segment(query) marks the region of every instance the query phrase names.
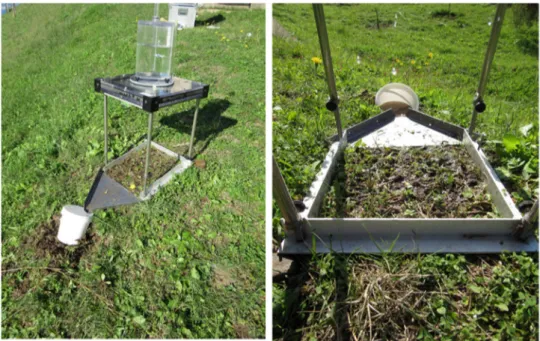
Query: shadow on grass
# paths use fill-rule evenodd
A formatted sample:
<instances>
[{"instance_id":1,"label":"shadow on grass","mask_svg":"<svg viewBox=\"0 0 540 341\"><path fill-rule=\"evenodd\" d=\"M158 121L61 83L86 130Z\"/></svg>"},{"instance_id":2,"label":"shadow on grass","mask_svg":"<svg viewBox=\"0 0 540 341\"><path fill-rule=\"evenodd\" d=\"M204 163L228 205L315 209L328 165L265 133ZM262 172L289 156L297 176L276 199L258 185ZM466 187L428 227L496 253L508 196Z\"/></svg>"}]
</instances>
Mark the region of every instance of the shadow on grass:
<instances>
[{"instance_id":1,"label":"shadow on grass","mask_svg":"<svg viewBox=\"0 0 540 341\"><path fill-rule=\"evenodd\" d=\"M199 26L214 25L225 20L225 17L221 14L217 14L219 15L216 15L204 20L196 20L195 22L195 26Z\"/></svg>"},{"instance_id":2,"label":"shadow on grass","mask_svg":"<svg viewBox=\"0 0 540 341\"><path fill-rule=\"evenodd\" d=\"M285 292L284 304L282 305L273 307L273 339L298 341L302 339L304 330L308 326L307 319L307 315L303 311L312 309L301 304L305 299L305 295L311 294L303 289L306 285L310 277L309 270L309 262L313 261L310 256L294 257L288 272L284 275L275 276L273 280L276 283L284 282L286 287ZM335 304L333 315L333 321L334 335L331 340L341 341L350 340L352 336L350 330L347 314L348 310L347 299L349 283L348 277L349 271L346 256L342 255L334 255L334 268L333 275L336 283L334 300Z\"/></svg>"},{"instance_id":3,"label":"shadow on grass","mask_svg":"<svg viewBox=\"0 0 540 341\"><path fill-rule=\"evenodd\" d=\"M199 108L196 128L194 145L199 141L204 141L203 146L195 151L193 158L195 158L205 150L213 139L215 139L222 131L237 124L237 120L223 116L221 115L230 107L231 103L227 100L221 99L215 99L207 102L204 106ZM192 124L194 116L195 107L185 111L180 112L161 118L160 123L169 127L177 130L181 133L191 135Z\"/></svg>"},{"instance_id":4,"label":"shadow on grass","mask_svg":"<svg viewBox=\"0 0 540 341\"><path fill-rule=\"evenodd\" d=\"M286 287L285 292L284 305L273 306L273 339L297 341L302 339L302 335L301 329L306 325L306 315L299 312L303 309L301 305L304 299L302 289L307 282L309 275L309 257L295 257L288 271L284 276L274 277L274 283L285 282Z\"/></svg>"}]
</instances>

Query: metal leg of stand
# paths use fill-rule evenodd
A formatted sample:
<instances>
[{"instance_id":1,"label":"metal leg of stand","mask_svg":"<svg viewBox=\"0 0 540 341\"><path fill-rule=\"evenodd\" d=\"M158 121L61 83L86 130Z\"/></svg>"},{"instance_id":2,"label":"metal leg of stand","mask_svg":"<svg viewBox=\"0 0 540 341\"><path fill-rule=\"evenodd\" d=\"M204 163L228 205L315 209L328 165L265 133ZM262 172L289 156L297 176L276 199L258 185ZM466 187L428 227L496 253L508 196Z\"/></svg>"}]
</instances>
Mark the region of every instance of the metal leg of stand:
<instances>
[{"instance_id":1,"label":"metal leg of stand","mask_svg":"<svg viewBox=\"0 0 540 341\"><path fill-rule=\"evenodd\" d=\"M200 99L197 99L196 101L196 105L193 122L192 130L189 148L188 156L190 159L192 158L193 146L194 139L196 127L198 113L200 101Z\"/></svg>"},{"instance_id":2,"label":"metal leg of stand","mask_svg":"<svg viewBox=\"0 0 540 341\"><path fill-rule=\"evenodd\" d=\"M152 135L153 113L149 113L148 124L148 125L147 148L144 175L144 187L143 192L146 197L147 194L147 186L148 168L150 160L151 143L152 137Z\"/></svg>"},{"instance_id":3,"label":"metal leg of stand","mask_svg":"<svg viewBox=\"0 0 540 341\"><path fill-rule=\"evenodd\" d=\"M104 95L104 155L105 165L107 165L108 161L108 116L107 97L108 96Z\"/></svg>"}]
</instances>

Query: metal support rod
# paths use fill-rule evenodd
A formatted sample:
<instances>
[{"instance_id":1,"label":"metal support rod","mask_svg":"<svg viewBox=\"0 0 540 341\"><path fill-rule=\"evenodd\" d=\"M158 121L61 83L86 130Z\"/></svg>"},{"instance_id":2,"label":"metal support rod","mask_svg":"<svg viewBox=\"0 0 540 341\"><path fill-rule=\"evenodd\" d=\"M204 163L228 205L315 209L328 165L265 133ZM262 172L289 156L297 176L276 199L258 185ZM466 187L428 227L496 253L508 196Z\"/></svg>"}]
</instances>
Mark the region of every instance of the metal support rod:
<instances>
[{"instance_id":1,"label":"metal support rod","mask_svg":"<svg viewBox=\"0 0 540 341\"><path fill-rule=\"evenodd\" d=\"M104 157L105 163L103 164L107 165L108 161L108 110L107 95L104 95Z\"/></svg>"},{"instance_id":2,"label":"metal support rod","mask_svg":"<svg viewBox=\"0 0 540 341\"><path fill-rule=\"evenodd\" d=\"M151 143L152 137L152 135L153 113L149 113L148 124L147 148L146 155L145 165L144 176L144 185L143 192L146 197L147 194L147 184L148 168L150 160Z\"/></svg>"},{"instance_id":3,"label":"metal support rod","mask_svg":"<svg viewBox=\"0 0 540 341\"><path fill-rule=\"evenodd\" d=\"M331 54L325 20L324 12L322 4L313 4L313 8L317 29L321 51L324 67L330 94L330 101L326 104L327 109L333 112L335 116L336 123L339 139L343 136L342 126L339 109L339 101L336 87L334 71L333 70Z\"/></svg>"},{"instance_id":4,"label":"metal support rod","mask_svg":"<svg viewBox=\"0 0 540 341\"><path fill-rule=\"evenodd\" d=\"M293 201L286 185L275 158L272 158L273 174L272 172L273 186L273 196L285 220L285 227L291 227L294 229L297 241L301 241L303 238L301 221Z\"/></svg>"},{"instance_id":5,"label":"metal support rod","mask_svg":"<svg viewBox=\"0 0 540 341\"><path fill-rule=\"evenodd\" d=\"M153 20L158 20L160 19L159 14L159 3L155 3L154 6L154 11Z\"/></svg>"},{"instance_id":6,"label":"metal support rod","mask_svg":"<svg viewBox=\"0 0 540 341\"><path fill-rule=\"evenodd\" d=\"M487 50L485 56L478 88L473 101L473 111L470 125L468 133L472 136L474 130L476 125L477 115L485 109L485 105L483 102L483 96L486 86L489 73L496 49L498 40L502 27L507 4L498 4L492 24L492 28Z\"/></svg>"},{"instance_id":7,"label":"metal support rod","mask_svg":"<svg viewBox=\"0 0 540 341\"><path fill-rule=\"evenodd\" d=\"M191 136L190 140L188 156L190 159L192 158L193 146L196 128L197 118L199 109L200 99L197 99L196 102L196 106L194 114Z\"/></svg>"}]
</instances>

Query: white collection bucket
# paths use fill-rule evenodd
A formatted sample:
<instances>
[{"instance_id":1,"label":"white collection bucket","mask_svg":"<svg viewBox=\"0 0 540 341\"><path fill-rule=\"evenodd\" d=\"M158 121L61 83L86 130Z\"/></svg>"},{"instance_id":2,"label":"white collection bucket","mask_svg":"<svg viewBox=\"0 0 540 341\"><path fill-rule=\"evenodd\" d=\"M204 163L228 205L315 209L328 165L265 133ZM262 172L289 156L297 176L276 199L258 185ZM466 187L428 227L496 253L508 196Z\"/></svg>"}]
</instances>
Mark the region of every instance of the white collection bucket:
<instances>
[{"instance_id":1,"label":"white collection bucket","mask_svg":"<svg viewBox=\"0 0 540 341\"><path fill-rule=\"evenodd\" d=\"M375 104L383 110L394 109L398 109L410 107L415 110L419 110L419 99L416 93L408 86L404 84L400 83L389 83L381 88L377 93L375 99Z\"/></svg>"},{"instance_id":2,"label":"white collection bucket","mask_svg":"<svg viewBox=\"0 0 540 341\"><path fill-rule=\"evenodd\" d=\"M77 245L79 240L83 237L91 221L93 214L85 211L83 207L72 205L68 205L63 207L61 214L60 224L57 237L60 242L69 245Z\"/></svg>"}]
</instances>

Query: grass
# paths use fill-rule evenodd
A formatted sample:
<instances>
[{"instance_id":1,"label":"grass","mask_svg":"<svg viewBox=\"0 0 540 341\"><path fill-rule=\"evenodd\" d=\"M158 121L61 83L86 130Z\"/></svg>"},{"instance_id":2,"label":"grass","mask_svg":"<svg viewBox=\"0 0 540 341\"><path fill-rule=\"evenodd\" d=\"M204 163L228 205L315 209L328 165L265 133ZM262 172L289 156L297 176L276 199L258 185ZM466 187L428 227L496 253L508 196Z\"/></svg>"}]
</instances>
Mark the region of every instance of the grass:
<instances>
[{"instance_id":1,"label":"grass","mask_svg":"<svg viewBox=\"0 0 540 341\"><path fill-rule=\"evenodd\" d=\"M221 18L214 30L201 26L179 32L175 44L173 74L210 84L210 97L201 102L194 149L196 160L205 167L192 167L161 190L149 201L136 205L96 212L87 237L78 248L63 248L54 239L57 217L63 205L83 203L103 159L103 97L93 91L93 78L133 72L135 67L137 19L151 19L153 5L76 4L48 5L24 4L17 8L17 17L3 16L2 24L2 336L8 338L210 338L263 337L265 329L264 248L264 10L243 10L199 11L201 22L210 22L212 17ZM110 159L122 155L145 134L148 115L137 109L109 100ZM158 111L155 121L155 141L176 152L187 155L194 101ZM160 16L167 18L167 6L160 6Z\"/></svg>"},{"instance_id":2,"label":"grass","mask_svg":"<svg viewBox=\"0 0 540 341\"><path fill-rule=\"evenodd\" d=\"M538 259L536 255L508 254L493 256L435 255L400 255L389 253L378 256L358 255L350 256L318 255L295 261L286 281L274 283L274 338L286 340L348 339L363 340L532 340L538 338ZM325 5L326 18L344 128L380 113L380 109L374 105L374 95L380 87L392 81L410 85L419 96L422 112L467 128L470 122L473 96L478 83L495 10L495 6L466 4L394 5ZM313 57L321 57L311 5L274 5L273 16L292 37L283 34L273 39L273 152L294 199L301 200L306 194L328 150L328 138L336 133L334 118L324 107L329 95L323 69L312 62ZM514 15L520 15L515 6L507 12L484 98L488 108L479 118L476 131L484 134L483 147L518 207L525 213L538 195L538 53L538 25L514 25ZM278 223L280 212L274 209L274 246L282 240L283 232Z\"/></svg>"}]
</instances>

